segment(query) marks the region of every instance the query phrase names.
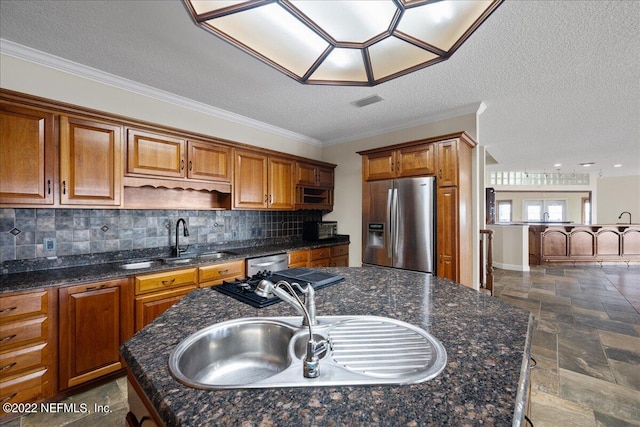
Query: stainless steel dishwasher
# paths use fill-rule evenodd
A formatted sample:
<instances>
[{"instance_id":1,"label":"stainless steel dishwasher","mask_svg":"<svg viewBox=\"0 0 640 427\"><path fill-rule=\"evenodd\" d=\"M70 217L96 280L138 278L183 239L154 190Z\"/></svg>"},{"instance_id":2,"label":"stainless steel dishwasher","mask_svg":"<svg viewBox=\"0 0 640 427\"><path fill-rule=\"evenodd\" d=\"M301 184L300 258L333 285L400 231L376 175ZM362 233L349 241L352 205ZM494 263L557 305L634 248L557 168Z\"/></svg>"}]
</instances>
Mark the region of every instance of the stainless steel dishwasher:
<instances>
[{"instance_id":1,"label":"stainless steel dishwasher","mask_svg":"<svg viewBox=\"0 0 640 427\"><path fill-rule=\"evenodd\" d=\"M246 273L247 277L251 277L261 272L274 272L288 269L288 255L285 253L278 253L265 256L262 256L246 259Z\"/></svg>"}]
</instances>

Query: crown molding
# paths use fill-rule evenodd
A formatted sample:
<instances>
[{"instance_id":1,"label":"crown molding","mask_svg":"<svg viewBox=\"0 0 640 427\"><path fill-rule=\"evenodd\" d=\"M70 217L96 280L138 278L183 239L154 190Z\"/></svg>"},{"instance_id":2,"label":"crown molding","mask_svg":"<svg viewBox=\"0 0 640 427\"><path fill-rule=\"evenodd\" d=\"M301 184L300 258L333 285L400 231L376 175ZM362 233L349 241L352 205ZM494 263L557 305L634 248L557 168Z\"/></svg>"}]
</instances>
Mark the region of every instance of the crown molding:
<instances>
[{"instance_id":1,"label":"crown molding","mask_svg":"<svg viewBox=\"0 0 640 427\"><path fill-rule=\"evenodd\" d=\"M469 114L481 114L486 108L484 101L468 104L452 109L426 116L414 121L406 122L400 125L385 128L370 132L366 132L356 135L352 135L347 138L340 138L324 142L323 146L329 146L358 140L376 136L396 131L403 130L447 119Z\"/></svg>"},{"instance_id":2,"label":"crown molding","mask_svg":"<svg viewBox=\"0 0 640 427\"><path fill-rule=\"evenodd\" d=\"M259 121L180 96L87 66L53 55L4 39L0 38L0 54L23 60L103 84L168 103L221 119L262 131L267 132L303 143L322 147L322 142L316 139Z\"/></svg>"}]
</instances>

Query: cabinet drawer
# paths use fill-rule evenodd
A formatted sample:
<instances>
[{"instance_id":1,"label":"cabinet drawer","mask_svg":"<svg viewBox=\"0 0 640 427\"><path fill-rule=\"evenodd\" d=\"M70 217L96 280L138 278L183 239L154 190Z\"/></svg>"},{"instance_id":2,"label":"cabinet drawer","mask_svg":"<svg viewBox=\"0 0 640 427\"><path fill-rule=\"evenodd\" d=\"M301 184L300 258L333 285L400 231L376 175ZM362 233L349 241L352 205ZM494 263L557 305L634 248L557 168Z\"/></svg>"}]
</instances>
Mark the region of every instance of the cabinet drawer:
<instances>
[{"instance_id":1,"label":"cabinet drawer","mask_svg":"<svg viewBox=\"0 0 640 427\"><path fill-rule=\"evenodd\" d=\"M330 258L323 258L325 259L314 260L309 263L309 267L313 268L320 267L330 267L331 262Z\"/></svg>"},{"instance_id":2,"label":"cabinet drawer","mask_svg":"<svg viewBox=\"0 0 640 427\"><path fill-rule=\"evenodd\" d=\"M199 282L201 287L213 285L205 282L221 282L223 279L230 278L243 277L245 268L244 261L236 261L232 262L218 264L202 267L199 268ZM219 283L212 283L217 284Z\"/></svg>"},{"instance_id":3,"label":"cabinet drawer","mask_svg":"<svg viewBox=\"0 0 640 427\"><path fill-rule=\"evenodd\" d=\"M307 250L301 250L297 251L291 252L287 255L289 255L289 262L288 260L289 265L305 263L308 261L309 257L309 251Z\"/></svg>"},{"instance_id":4,"label":"cabinet drawer","mask_svg":"<svg viewBox=\"0 0 640 427\"><path fill-rule=\"evenodd\" d=\"M135 298L135 331L137 332L150 323L156 318L191 291L197 288L195 285L188 287L150 294Z\"/></svg>"},{"instance_id":5,"label":"cabinet drawer","mask_svg":"<svg viewBox=\"0 0 640 427\"><path fill-rule=\"evenodd\" d=\"M323 248L311 249L310 252L310 261L313 261L325 258L330 258L331 254L331 247L325 247Z\"/></svg>"},{"instance_id":6,"label":"cabinet drawer","mask_svg":"<svg viewBox=\"0 0 640 427\"><path fill-rule=\"evenodd\" d=\"M0 323L4 323L27 316L45 314L47 313L48 295L48 291L41 291L24 294L14 295L0 298Z\"/></svg>"},{"instance_id":7,"label":"cabinet drawer","mask_svg":"<svg viewBox=\"0 0 640 427\"><path fill-rule=\"evenodd\" d=\"M41 340L46 340L48 336L48 317L40 317L38 318L26 320L0 325L0 344L3 349L13 348L27 342Z\"/></svg>"},{"instance_id":8,"label":"cabinet drawer","mask_svg":"<svg viewBox=\"0 0 640 427\"><path fill-rule=\"evenodd\" d=\"M349 246L347 245L338 245L340 246L335 246L331 248L331 255L332 257L336 257L346 255L348 255L349 251Z\"/></svg>"},{"instance_id":9,"label":"cabinet drawer","mask_svg":"<svg viewBox=\"0 0 640 427\"><path fill-rule=\"evenodd\" d=\"M0 403L12 403L31 402L40 398L44 397L45 391L45 385L47 381L47 370L43 369L28 374L0 382ZM3 410L0 414L6 414Z\"/></svg>"},{"instance_id":10,"label":"cabinet drawer","mask_svg":"<svg viewBox=\"0 0 640 427\"><path fill-rule=\"evenodd\" d=\"M188 268L190 269L175 270L175 271L136 276L135 279L135 295L161 290L170 289L195 284L197 283L197 268Z\"/></svg>"},{"instance_id":11,"label":"cabinet drawer","mask_svg":"<svg viewBox=\"0 0 640 427\"><path fill-rule=\"evenodd\" d=\"M29 347L20 348L0 354L0 378L3 379L14 374L16 372L22 371L31 368L40 366L46 364L48 357L48 347L46 343L42 343L40 344Z\"/></svg>"}]
</instances>

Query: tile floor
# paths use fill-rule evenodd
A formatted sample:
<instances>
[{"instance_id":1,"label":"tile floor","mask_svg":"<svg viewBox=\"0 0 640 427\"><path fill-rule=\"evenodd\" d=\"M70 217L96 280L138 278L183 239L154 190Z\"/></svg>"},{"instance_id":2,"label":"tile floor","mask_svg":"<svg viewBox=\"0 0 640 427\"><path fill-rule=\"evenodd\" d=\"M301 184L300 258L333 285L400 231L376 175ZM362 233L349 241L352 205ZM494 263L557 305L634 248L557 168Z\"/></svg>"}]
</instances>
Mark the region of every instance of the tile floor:
<instances>
[{"instance_id":1,"label":"tile floor","mask_svg":"<svg viewBox=\"0 0 640 427\"><path fill-rule=\"evenodd\" d=\"M621 267L533 268L527 274L496 269L494 295L502 300L531 311L536 319L532 344L532 356L538 363L531 371L532 392L531 419L535 427L554 426L640 426L640 267Z\"/></svg>"},{"instance_id":2,"label":"tile floor","mask_svg":"<svg viewBox=\"0 0 640 427\"><path fill-rule=\"evenodd\" d=\"M524 273L496 269L494 293L496 297L532 312L536 321L532 346L532 355L538 364L531 372L532 389L531 418L536 427L553 426L565 427L616 426L640 426L640 267L540 268ZM85 403L91 407L95 404L109 405L112 412L108 414L35 414L8 422L5 427L108 426L124 426L127 409L125 377L68 398L65 403Z\"/></svg>"}]
</instances>

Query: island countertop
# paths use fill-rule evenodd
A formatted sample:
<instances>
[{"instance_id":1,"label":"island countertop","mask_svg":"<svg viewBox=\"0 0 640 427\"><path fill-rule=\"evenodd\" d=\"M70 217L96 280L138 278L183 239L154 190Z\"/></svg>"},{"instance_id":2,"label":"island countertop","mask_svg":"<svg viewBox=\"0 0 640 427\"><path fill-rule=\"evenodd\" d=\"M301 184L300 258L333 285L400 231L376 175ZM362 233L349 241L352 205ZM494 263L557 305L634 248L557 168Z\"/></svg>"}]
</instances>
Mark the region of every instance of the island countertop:
<instances>
[{"instance_id":1,"label":"island countertop","mask_svg":"<svg viewBox=\"0 0 640 427\"><path fill-rule=\"evenodd\" d=\"M232 425L258 426L307 425L522 425L527 392L532 320L530 313L451 281L422 273L374 267L357 268L326 268L322 270L341 275L346 281L316 291L317 315L375 315L398 319L421 327L441 341L447 352L447 366L437 378L420 384L394 385L213 390L198 390L180 384L169 374L168 356L179 342L195 331L214 323L241 317L297 316L293 307L282 303L258 310L208 288L195 290L124 344L121 352L133 376L166 425L171 426Z\"/></svg>"}]
</instances>

